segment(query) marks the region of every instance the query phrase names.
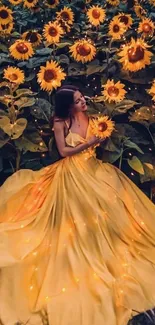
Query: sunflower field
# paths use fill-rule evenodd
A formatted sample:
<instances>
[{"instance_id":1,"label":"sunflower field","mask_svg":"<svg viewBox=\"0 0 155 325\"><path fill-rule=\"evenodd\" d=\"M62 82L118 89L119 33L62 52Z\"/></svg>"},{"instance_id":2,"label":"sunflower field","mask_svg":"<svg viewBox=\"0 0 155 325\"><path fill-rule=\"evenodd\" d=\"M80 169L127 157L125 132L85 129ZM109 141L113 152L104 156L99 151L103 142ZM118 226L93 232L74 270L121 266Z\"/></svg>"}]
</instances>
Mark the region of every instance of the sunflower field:
<instances>
[{"instance_id":1,"label":"sunflower field","mask_svg":"<svg viewBox=\"0 0 155 325\"><path fill-rule=\"evenodd\" d=\"M110 138L103 146L97 149L98 157L119 167L153 199L155 194L154 186L155 182L155 22L155 0L31 0L0 0L0 7L0 145L0 161L1 183L10 175L21 168L28 168L36 170L53 162L60 158L57 152L50 123L50 118L53 113L55 91L63 84L73 84L80 87L86 96L88 104L88 110L91 115L108 115L115 123L115 130Z\"/></svg>"}]
</instances>

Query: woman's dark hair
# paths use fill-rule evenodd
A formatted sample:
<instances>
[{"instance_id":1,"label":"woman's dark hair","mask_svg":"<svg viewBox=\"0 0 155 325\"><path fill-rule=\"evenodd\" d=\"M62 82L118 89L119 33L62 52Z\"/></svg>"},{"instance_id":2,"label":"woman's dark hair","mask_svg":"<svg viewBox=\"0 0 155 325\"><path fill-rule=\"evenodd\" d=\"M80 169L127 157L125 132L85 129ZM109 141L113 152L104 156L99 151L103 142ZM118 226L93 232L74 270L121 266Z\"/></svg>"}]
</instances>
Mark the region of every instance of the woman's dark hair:
<instances>
[{"instance_id":1,"label":"woman's dark hair","mask_svg":"<svg viewBox=\"0 0 155 325\"><path fill-rule=\"evenodd\" d=\"M71 125L71 106L73 105L74 101L74 94L76 91L80 91L78 87L71 85L64 85L66 86L62 86L56 93L55 98L55 103L54 116L51 117L49 122L51 129L53 126L54 119L58 119L63 120L70 118L70 127Z\"/></svg>"},{"instance_id":2,"label":"woman's dark hair","mask_svg":"<svg viewBox=\"0 0 155 325\"><path fill-rule=\"evenodd\" d=\"M77 91L79 91L79 88L72 85L68 85L61 87L57 92L55 98L55 115L57 118L66 119L70 117L71 107L73 105L74 101L74 93Z\"/></svg>"}]
</instances>

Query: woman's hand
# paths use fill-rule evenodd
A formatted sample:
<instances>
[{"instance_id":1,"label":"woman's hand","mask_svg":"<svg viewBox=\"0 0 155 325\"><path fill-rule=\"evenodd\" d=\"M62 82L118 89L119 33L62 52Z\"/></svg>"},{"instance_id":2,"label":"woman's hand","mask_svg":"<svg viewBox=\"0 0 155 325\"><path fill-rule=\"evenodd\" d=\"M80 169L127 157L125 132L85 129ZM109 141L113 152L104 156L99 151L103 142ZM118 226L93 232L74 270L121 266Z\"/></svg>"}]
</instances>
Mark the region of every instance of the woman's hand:
<instances>
[{"instance_id":1,"label":"woman's hand","mask_svg":"<svg viewBox=\"0 0 155 325\"><path fill-rule=\"evenodd\" d=\"M97 144L99 144L105 141L105 137L104 139L101 139L101 138L94 135L90 137L87 142L89 146L93 146Z\"/></svg>"}]
</instances>

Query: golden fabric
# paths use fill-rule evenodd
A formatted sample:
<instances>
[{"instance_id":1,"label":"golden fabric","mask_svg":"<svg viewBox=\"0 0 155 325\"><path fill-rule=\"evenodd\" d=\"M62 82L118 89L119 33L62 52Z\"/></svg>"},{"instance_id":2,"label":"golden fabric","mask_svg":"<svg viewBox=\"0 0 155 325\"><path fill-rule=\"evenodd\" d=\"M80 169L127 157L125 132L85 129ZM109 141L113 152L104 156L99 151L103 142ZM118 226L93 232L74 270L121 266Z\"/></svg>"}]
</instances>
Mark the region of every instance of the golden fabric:
<instances>
[{"instance_id":1,"label":"golden fabric","mask_svg":"<svg viewBox=\"0 0 155 325\"><path fill-rule=\"evenodd\" d=\"M21 170L8 178L0 190L0 265L1 269L0 278L0 320L5 325L12 325L17 322L27 323L33 325L47 324L47 319L50 325L126 325L129 319L137 312L142 312L155 306L155 206L135 185L132 181L117 168L107 163L103 163L96 159L94 150L92 148L84 152L63 159L39 171ZM66 138L66 143L71 147L87 140L70 131ZM91 134L91 122L87 131L87 139Z\"/></svg>"}]
</instances>

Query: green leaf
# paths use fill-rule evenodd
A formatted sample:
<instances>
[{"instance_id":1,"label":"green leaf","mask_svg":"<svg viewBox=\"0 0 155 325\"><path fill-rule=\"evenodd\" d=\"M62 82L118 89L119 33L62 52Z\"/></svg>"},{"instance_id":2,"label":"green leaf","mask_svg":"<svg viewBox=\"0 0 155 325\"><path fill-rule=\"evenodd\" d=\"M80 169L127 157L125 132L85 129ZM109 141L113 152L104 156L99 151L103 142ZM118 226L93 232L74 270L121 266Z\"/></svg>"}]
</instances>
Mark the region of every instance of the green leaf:
<instances>
[{"instance_id":1,"label":"green leaf","mask_svg":"<svg viewBox=\"0 0 155 325\"><path fill-rule=\"evenodd\" d=\"M148 122L153 123L155 122L155 118L153 114L153 112L151 108L147 106L142 106L142 107L138 109L130 116L129 120L132 121L140 122L143 121L150 121Z\"/></svg>"},{"instance_id":2,"label":"green leaf","mask_svg":"<svg viewBox=\"0 0 155 325\"><path fill-rule=\"evenodd\" d=\"M88 113L92 115L93 114L98 114L102 112L103 113L105 109L104 105L100 103L97 103L90 101L88 105Z\"/></svg>"},{"instance_id":3,"label":"green leaf","mask_svg":"<svg viewBox=\"0 0 155 325\"><path fill-rule=\"evenodd\" d=\"M109 117L110 116L111 116L115 109L116 104L114 102L108 103L110 102L106 101L104 103L107 109Z\"/></svg>"},{"instance_id":4,"label":"green leaf","mask_svg":"<svg viewBox=\"0 0 155 325\"><path fill-rule=\"evenodd\" d=\"M131 124L123 123L117 123L115 127L118 133L117 135L116 133L117 138L121 135L127 138L131 138L133 143L147 145L149 144L149 141L145 139L145 137L141 131L141 133L136 130Z\"/></svg>"},{"instance_id":5,"label":"green leaf","mask_svg":"<svg viewBox=\"0 0 155 325\"><path fill-rule=\"evenodd\" d=\"M150 78L148 74L147 74L144 76L140 78L135 78L131 76L130 76L128 72L123 71L123 72L120 73L120 77L122 80L126 80L129 81L134 84L146 84L151 83L151 75Z\"/></svg>"},{"instance_id":6,"label":"green leaf","mask_svg":"<svg viewBox=\"0 0 155 325\"><path fill-rule=\"evenodd\" d=\"M74 23L72 27L73 28L74 28L79 34L81 30L80 25L81 24Z\"/></svg>"},{"instance_id":7,"label":"green leaf","mask_svg":"<svg viewBox=\"0 0 155 325\"><path fill-rule=\"evenodd\" d=\"M25 78L26 83L27 82L33 80L35 78L36 74L35 72L31 72L28 77Z\"/></svg>"},{"instance_id":8,"label":"green leaf","mask_svg":"<svg viewBox=\"0 0 155 325\"><path fill-rule=\"evenodd\" d=\"M77 63L71 63L73 64L69 64L68 69L68 76L72 76L85 75L86 72L79 67L81 66Z\"/></svg>"},{"instance_id":9,"label":"green leaf","mask_svg":"<svg viewBox=\"0 0 155 325\"><path fill-rule=\"evenodd\" d=\"M89 75L94 74L99 72L103 72L107 67L107 64L105 64L101 65L103 66L90 64L88 65L87 66L86 74Z\"/></svg>"},{"instance_id":10,"label":"green leaf","mask_svg":"<svg viewBox=\"0 0 155 325\"><path fill-rule=\"evenodd\" d=\"M126 112L131 108L132 108L136 105L138 104L138 103L132 100L128 100L126 99L122 101L121 102L116 104L115 109L116 110L121 113L125 113Z\"/></svg>"},{"instance_id":11,"label":"green leaf","mask_svg":"<svg viewBox=\"0 0 155 325\"><path fill-rule=\"evenodd\" d=\"M153 168L153 169L148 166L148 164L146 165L145 163L144 167L145 173L144 175L140 175L140 179L141 183L152 181L155 181L155 166L153 165L152 164Z\"/></svg>"},{"instance_id":12,"label":"green leaf","mask_svg":"<svg viewBox=\"0 0 155 325\"><path fill-rule=\"evenodd\" d=\"M1 43L0 45L0 49L3 53L4 52L8 53L8 49L7 46Z\"/></svg>"},{"instance_id":13,"label":"green leaf","mask_svg":"<svg viewBox=\"0 0 155 325\"><path fill-rule=\"evenodd\" d=\"M127 140L124 141L124 146L127 147L137 150L139 153L144 154L144 153L139 146L135 143L127 139Z\"/></svg>"},{"instance_id":14,"label":"green leaf","mask_svg":"<svg viewBox=\"0 0 155 325\"><path fill-rule=\"evenodd\" d=\"M38 93L33 93L31 90L23 88L24 89L20 89L16 90L16 94L15 98L19 98L24 95L31 95L29 96L33 95L33 96L37 94Z\"/></svg>"},{"instance_id":15,"label":"green leaf","mask_svg":"<svg viewBox=\"0 0 155 325\"><path fill-rule=\"evenodd\" d=\"M113 152L105 151L104 149L102 156L102 161L104 162L108 162L112 164L118 160L122 155L123 150L122 152L121 148L119 152Z\"/></svg>"},{"instance_id":16,"label":"green leaf","mask_svg":"<svg viewBox=\"0 0 155 325\"><path fill-rule=\"evenodd\" d=\"M48 100L42 98L38 98L35 103L35 105L31 110L31 114L36 117L36 118L45 120L49 121L49 119L52 113L52 106L49 101L46 101Z\"/></svg>"},{"instance_id":17,"label":"green leaf","mask_svg":"<svg viewBox=\"0 0 155 325\"><path fill-rule=\"evenodd\" d=\"M105 101L105 97L102 95L100 96L94 97L93 101L94 99L94 102L98 102L96 103L100 102L104 102Z\"/></svg>"},{"instance_id":18,"label":"green leaf","mask_svg":"<svg viewBox=\"0 0 155 325\"><path fill-rule=\"evenodd\" d=\"M54 50L48 47L47 47L45 48L44 48L36 50L36 54L38 54L42 56L43 55L50 55L52 52Z\"/></svg>"},{"instance_id":19,"label":"green leaf","mask_svg":"<svg viewBox=\"0 0 155 325\"><path fill-rule=\"evenodd\" d=\"M68 56L63 54L61 54L59 58L59 62L61 63L65 63L65 64L69 65L70 61Z\"/></svg>"},{"instance_id":20,"label":"green leaf","mask_svg":"<svg viewBox=\"0 0 155 325\"><path fill-rule=\"evenodd\" d=\"M59 158L60 160L60 155L56 146L56 144L54 138L55 137L51 137L49 142L48 145L49 154L52 160L52 162L54 162L58 160Z\"/></svg>"},{"instance_id":21,"label":"green leaf","mask_svg":"<svg viewBox=\"0 0 155 325\"><path fill-rule=\"evenodd\" d=\"M10 63L14 63L13 58L12 60L9 56L3 57L0 55L0 64L4 63L8 63L6 64Z\"/></svg>"},{"instance_id":22,"label":"green leaf","mask_svg":"<svg viewBox=\"0 0 155 325\"><path fill-rule=\"evenodd\" d=\"M127 159L127 161L129 165L132 169L136 171L140 174L144 175L144 170L143 165L139 159L135 156L133 156L132 159Z\"/></svg>"},{"instance_id":23,"label":"green leaf","mask_svg":"<svg viewBox=\"0 0 155 325\"><path fill-rule=\"evenodd\" d=\"M27 125L27 120L25 118L21 118L17 120L12 124L9 118L5 116L4 116L0 118L0 125L1 129L13 139L16 139L20 137L25 129Z\"/></svg>"},{"instance_id":24,"label":"green leaf","mask_svg":"<svg viewBox=\"0 0 155 325\"><path fill-rule=\"evenodd\" d=\"M10 83L5 81L0 83L0 88L1 88L5 87L10 88Z\"/></svg>"},{"instance_id":25,"label":"green leaf","mask_svg":"<svg viewBox=\"0 0 155 325\"><path fill-rule=\"evenodd\" d=\"M155 167L151 164L149 163L145 163L143 164L149 168L149 169L153 170L154 168Z\"/></svg>"},{"instance_id":26,"label":"green leaf","mask_svg":"<svg viewBox=\"0 0 155 325\"><path fill-rule=\"evenodd\" d=\"M0 130L0 148L2 148L10 139L10 138L1 128Z\"/></svg>"},{"instance_id":27,"label":"green leaf","mask_svg":"<svg viewBox=\"0 0 155 325\"><path fill-rule=\"evenodd\" d=\"M0 110L0 117L4 116L8 116L8 113L5 111L1 109Z\"/></svg>"},{"instance_id":28,"label":"green leaf","mask_svg":"<svg viewBox=\"0 0 155 325\"><path fill-rule=\"evenodd\" d=\"M11 36L16 38L16 37L20 38L20 33L19 33L16 31L14 31L11 35Z\"/></svg>"},{"instance_id":29,"label":"green leaf","mask_svg":"<svg viewBox=\"0 0 155 325\"><path fill-rule=\"evenodd\" d=\"M20 65L18 64L19 67L22 67L24 64L27 68L31 69L36 67L40 67L41 64L44 63L42 64L47 63L45 62L51 58L51 56L41 56L43 57L38 58L40 57L35 57L31 58L27 61L23 62L20 63L23 65Z\"/></svg>"},{"instance_id":30,"label":"green leaf","mask_svg":"<svg viewBox=\"0 0 155 325\"><path fill-rule=\"evenodd\" d=\"M58 46L56 47L60 49L67 46L71 46L73 44L70 42L63 42L55 44Z\"/></svg>"},{"instance_id":31,"label":"green leaf","mask_svg":"<svg viewBox=\"0 0 155 325\"><path fill-rule=\"evenodd\" d=\"M29 107L34 105L36 100L34 99L36 98L21 97L23 98L21 98L13 103L18 106L19 109L26 107Z\"/></svg>"},{"instance_id":32,"label":"green leaf","mask_svg":"<svg viewBox=\"0 0 155 325\"><path fill-rule=\"evenodd\" d=\"M48 151L48 149L46 145L42 139L38 134L39 133L35 132L30 135L30 138L25 137L27 136L22 136L21 138L16 141L15 142L17 148L24 151L25 152L29 151L34 152L44 152Z\"/></svg>"},{"instance_id":33,"label":"green leaf","mask_svg":"<svg viewBox=\"0 0 155 325\"><path fill-rule=\"evenodd\" d=\"M106 143L106 144L105 146L103 142L103 145L105 150L113 152L119 152L120 154L120 148L116 147L116 146L112 140L113 139L109 138Z\"/></svg>"}]
</instances>

